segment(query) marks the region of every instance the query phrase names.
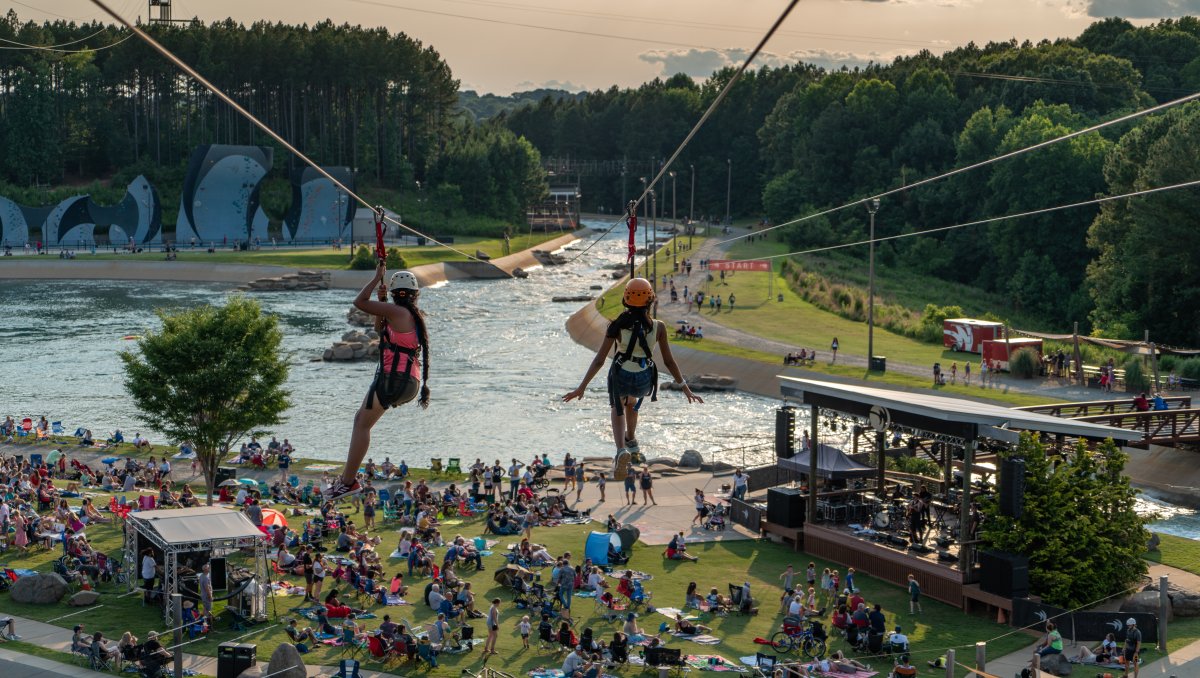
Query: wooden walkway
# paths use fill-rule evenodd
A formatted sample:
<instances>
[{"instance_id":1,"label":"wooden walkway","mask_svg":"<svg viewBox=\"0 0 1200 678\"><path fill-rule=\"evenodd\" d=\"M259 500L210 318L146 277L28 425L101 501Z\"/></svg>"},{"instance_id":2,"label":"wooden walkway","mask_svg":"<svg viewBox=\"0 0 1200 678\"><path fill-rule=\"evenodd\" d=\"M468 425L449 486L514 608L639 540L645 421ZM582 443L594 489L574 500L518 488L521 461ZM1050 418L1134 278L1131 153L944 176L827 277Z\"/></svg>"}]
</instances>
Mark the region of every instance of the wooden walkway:
<instances>
[{"instance_id":1,"label":"wooden walkway","mask_svg":"<svg viewBox=\"0 0 1200 678\"><path fill-rule=\"evenodd\" d=\"M1101 424L1144 433L1143 439L1130 445L1134 447L1146 448L1152 445L1176 446L1185 443L1200 443L1200 409L1193 409L1190 396L1164 397L1168 410L1136 411L1133 399L1062 403L1016 408L1023 410L1092 423Z\"/></svg>"}]
</instances>

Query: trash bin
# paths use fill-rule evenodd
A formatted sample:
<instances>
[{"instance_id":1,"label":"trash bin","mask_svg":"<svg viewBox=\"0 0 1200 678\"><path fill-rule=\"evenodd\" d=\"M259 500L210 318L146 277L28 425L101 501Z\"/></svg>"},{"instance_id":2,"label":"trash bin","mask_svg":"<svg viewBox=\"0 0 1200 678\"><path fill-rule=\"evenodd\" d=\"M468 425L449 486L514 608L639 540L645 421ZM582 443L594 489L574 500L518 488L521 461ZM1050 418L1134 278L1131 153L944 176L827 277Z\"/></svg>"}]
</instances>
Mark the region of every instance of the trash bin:
<instances>
[{"instance_id":1,"label":"trash bin","mask_svg":"<svg viewBox=\"0 0 1200 678\"><path fill-rule=\"evenodd\" d=\"M886 372L886 356L871 356L869 359L869 370L871 371Z\"/></svg>"}]
</instances>

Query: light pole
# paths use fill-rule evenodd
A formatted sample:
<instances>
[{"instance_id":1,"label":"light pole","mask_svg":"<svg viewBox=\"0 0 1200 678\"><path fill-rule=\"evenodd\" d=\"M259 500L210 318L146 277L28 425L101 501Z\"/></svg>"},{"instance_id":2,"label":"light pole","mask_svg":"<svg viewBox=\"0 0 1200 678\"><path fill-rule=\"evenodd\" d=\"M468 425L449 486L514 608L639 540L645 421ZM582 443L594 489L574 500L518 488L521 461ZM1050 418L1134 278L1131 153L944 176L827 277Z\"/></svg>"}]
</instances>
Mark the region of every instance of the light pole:
<instances>
[{"instance_id":1,"label":"light pole","mask_svg":"<svg viewBox=\"0 0 1200 678\"><path fill-rule=\"evenodd\" d=\"M677 239L676 202L676 171L670 171L669 175L672 180L672 231ZM676 271L678 267L677 253L678 247L678 242L673 239L673 245L672 249L673 259L673 267Z\"/></svg>"},{"instance_id":2,"label":"light pole","mask_svg":"<svg viewBox=\"0 0 1200 678\"><path fill-rule=\"evenodd\" d=\"M652 215L653 241L651 242L649 256L651 257L652 267L651 279L652 285L657 286L658 282L657 275L657 214L656 193L652 188L650 195L652 206L651 211Z\"/></svg>"},{"instance_id":3,"label":"light pole","mask_svg":"<svg viewBox=\"0 0 1200 678\"><path fill-rule=\"evenodd\" d=\"M730 225L731 221L731 159L727 159L727 208L725 218L725 223Z\"/></svg>"},{"instance_id":4,"label":"light pole","mask_svg":"<svg viewBox=\"0 0 1200 678\"><path fill-rule=\"evenodd\" d=\"M868 366L874 356L873 345L873 314L874 292L874 266L875 244L874 234L875 216L880 204L879 199L873 199L865 203L870 216L869 243L869 278L868 301Z\"/></svg>"},{"instance_id":5,"label":"light pole","mask_svg":"<svg viewBox=\"0 0 1200 678\"><path fill-rule=\"evenodd\" d=\"M621 204L626 205L628 204L626 196L626 165L623 159L620 173L621 179L621 183L622 197Z\"/></svg>"},{"instance_id":6,"label":"light pole","mask_svg":"<svg viewBox=\"0 0 1200 678\"><path fill-rule=\"evenodd\" d=\"M648 235L649 213L649 202L646 190L647 181L646 177L639 177L642 187L642 195L643 219L642 224L644 248L648 250ZM645 277L649 275L649 261L648 259L644 261L646 269L644 272Z\"/></svg>"},{"instance_id":7,"label":"light pole","mask_svg":"<svg viewBox=\"0 0 1200 678\"><path fill-rule=\"evenodd\" d=\"M690 165L691 181L691 190L689 212L688 219L689 217L689 251L692 246L692 235L694 231L694 201L695 179L695 169L694 164Z\"/></svg>"}]
</instances>

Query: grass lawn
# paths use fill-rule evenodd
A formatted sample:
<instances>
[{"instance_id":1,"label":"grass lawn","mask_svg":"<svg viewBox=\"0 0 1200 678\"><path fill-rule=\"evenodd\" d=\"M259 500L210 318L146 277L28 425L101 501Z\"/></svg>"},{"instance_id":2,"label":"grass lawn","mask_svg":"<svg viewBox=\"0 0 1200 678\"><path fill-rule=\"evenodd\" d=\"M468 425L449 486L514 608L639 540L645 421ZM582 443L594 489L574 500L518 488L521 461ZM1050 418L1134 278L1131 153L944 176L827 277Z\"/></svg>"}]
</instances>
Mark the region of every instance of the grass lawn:
<instances>
[{"instance_id":1,"label":"grass lawn","mask_svg":"<svg viewBox=\"0 0 1200 678\"><path fill-rule=\"evenodd\" d=\"M330 248L299 249L286 247L275 249L266 246L260 251L244 251L221 250L210 254L203 250L179 249L178 261L236 264L268 265L295 268L328 269L347 269L352 250L348 246L340 250ZM439 246L401 247L407 266L413 266L444 261L464 261L468 258ZM469 236L455 236L452 246L471 255L480 249L495 259L503 256L503 238L485 238ZM77 261L100 260L127 260L160 261L164 256L159 252L147 251L136 255L99 252L93 255L80 251ZM512 237L510 251L516 253L563 235L557 232L548 233L519 234Z\"/></svg>"},{"instance_id":2,"label":"grass lawn","mask_svg":"<svg viewBox=\"0 0 1200 678\"><path fill-rule=\"evenodd\" d=\"M722 643L714 648L672 639L667 644L693 654L718 653L732 661L764 648L753 643L754 637L768 637L779 628L778 577L789 562L801 570L810 558L766 541L729 541L693 545L691 550L701 558L698 563L662 561L659 547L636 546L631 566L654 575L646 587L654 594L653 603L660 606L680 606L687 583L694 580L705 590L716 585L724 593L728 584L749 580L761 603L760 615L705 618L703 623L711 625ZM902 623L912 642L915 659L921 662L936 657L949 647L960 647L1004 635L1008 629L984 617L973 616L929 600L922 615L908 616L905 591L873 580L868 573L859 573L856 581L870 602L882 604L891 624ZM515 626L524 612L513 608L511 594L493 583L492 573L503 561L499 554L511 538L502 538L496 554L485 559L487 571L466 573L465 579L473 583L479 603L498 596L503 601L499 654L490 664L518 676L540 666L559 667L563 657L535 649L522 650ZM103 585L102 606L54 623L67 628L80 621L114 639L127 629L142 637L149 631L165 627L155 608L143 607L139 596L117 597L122 591L111 585ZM590 525L535 529L535 541L545 543L551 552L571 551L579 558ZM590 626L600 638L609 638L619 624L602 621L595 613L592 599L574 598L577 633ZM46 621L77 610L60 605L42 607L16 604L0 595L5 612ZM418 625L431 623L434 614L422 604L385 608L371 604L366 607L381 617L385 613ZM48 570L60 550L40 550L24 554L8 551L7 566ZM435 675L458 675L463 668L478 670L482 662L478 651L462 655L442 655ZM90 526L88 533L96 547L115 554L122 544L119 529L109 525ZM257 643L259 657L267 657L286 637L281 628L262 626L259 633L240 641ZM186 646L191 653L214 655L217 644L241 635L221 621L210 638ZM989 644L989 656L1001 656L1025 646L1031 641L1023 634L1014 634ZM474 537L480 533L480 520L471 519L443 527L444 534ZM322 647L307 656L309 663L335 664L341 649ZM644 614L638 624L652 630L668 619L658 614ZM286 617L297 597L275 598L280 617ZM391 552L395 542L395 533L387 528L381 551ZM397 561L389 562L388 575L401 569ZM414 578L409 585L423 589L426 581ZM840 639L830 641L831 651L842 648ZM376 628L382 619L366 620L368 628ZM482 637L483 625L475 621L476 632ZM866 660L882 667L885 660ZM632 674L637 670L630 668L621 673ZM371 661L366 668L380 668Z\"/></svg>"},{"instance_id":3,"label":"grass lawn","mask_svg":"<svg viewBox=\"0 0 1200 678\"><path fill-rule=\"evenodd\" d=\"M1200 575L1200 541L1168 534L1159 533L1160 542L1159 551L1145 553L1144 558L1149 561L1166 565Z\"/></svg>"},{"instance_id":4,"label":"grass lawn","mask_svg":"<svg viewBox=\"0 0 1200 678\"><path fill-rule=\"evenodd\" d=\"M765 274L740 272L728 276L722 285L719 276L709 288L726 299L731 290L737 295L736 311L723 310L720 315L721 324L758 336L818 348L825 358L806 368L810 371L906 388L930 388L931 380L895 372L880 373L845 365L829 364L827 346L833 335L839 337L841 349L866 354L866 334L864 326L813 306L793 293L776 270L771 275L775 276L775 293L785 295L782 303L767 298L768 282ZM919 342L876 328L876 353L887 355L890 359L917 364L932 363L940 360L944 365L969 355L944 350L939 346ZM981 388L978 383L974 386L948 385L935 389L944 394L981 398L1010 406L1038 405L1057 402L1057 399L994 388ZM780 364L780 355L706 339L702 341L685 341L679 345L714 353L772 364ZM607 290L594 302L603 316L613 319L621 312L622 285L615 285ZM672 270L672 258L664 246L656 256L660 273ZM885 339L906 349L898 354L885 352ZM739 244L734 248L778 247L776 243ZM759 256L760 251L730 257ZM644 275L645 265L639 265L638 274ZM920 360L906 360L905 355Z\"/></svg>"}]
</instances>

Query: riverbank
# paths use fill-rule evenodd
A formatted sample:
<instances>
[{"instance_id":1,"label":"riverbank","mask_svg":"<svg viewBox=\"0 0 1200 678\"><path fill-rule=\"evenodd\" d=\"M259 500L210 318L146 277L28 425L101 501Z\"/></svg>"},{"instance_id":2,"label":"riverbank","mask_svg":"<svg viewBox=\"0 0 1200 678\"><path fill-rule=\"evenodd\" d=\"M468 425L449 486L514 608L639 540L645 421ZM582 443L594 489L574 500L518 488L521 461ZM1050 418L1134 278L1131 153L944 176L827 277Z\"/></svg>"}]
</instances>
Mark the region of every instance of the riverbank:
<instances>
[{"instance_id":1,"label":"riverbank","mask_svg":"<svg viewBox=\"0 0 1200 678\"><path fill-rule=\"evenodd\" d=\"M131 258L90 260L86 258L68 260L45 257L13 257L0 261L0 279L53 280L126 280L244 284L260 278L279 276L297 270L290 266L192 261L143 260ZM549 239L519 252L490 261L440 261L411 267L423 286L451 280L508 278L514 269L539 265L533 253L538 250L555 251L579 239L589 231L583 230ZM312 268L330 270L332 289L359 289L373 275L373 271L358 271L318 266Z\"/></svg>"}]
</instances>

